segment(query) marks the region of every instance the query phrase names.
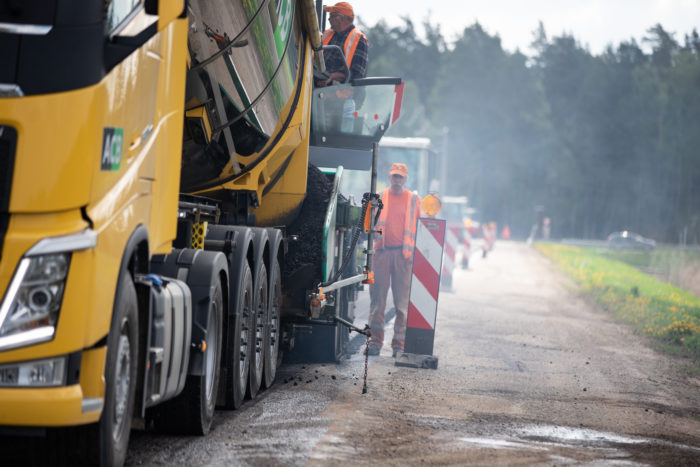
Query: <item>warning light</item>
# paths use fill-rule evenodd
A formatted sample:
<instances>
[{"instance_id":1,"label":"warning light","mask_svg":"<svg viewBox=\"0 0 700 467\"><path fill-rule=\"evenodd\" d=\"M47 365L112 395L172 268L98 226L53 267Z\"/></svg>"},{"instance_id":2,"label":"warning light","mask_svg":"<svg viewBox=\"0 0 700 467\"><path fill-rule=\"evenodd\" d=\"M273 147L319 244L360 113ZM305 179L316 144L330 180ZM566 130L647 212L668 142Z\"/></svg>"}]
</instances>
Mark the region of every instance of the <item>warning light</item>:
<instances>
[{"instance_id":1,"label":"warning light","mask_svg":"<svg viewBox=\"0 0 700 467\"><path fill-rule=\"evenodd\" d=\"M441 208L441 202L439 198L433 194L429 194L423 198L422 203L422 210L430 217L434 217L440 212Z\"/></svg>"}]
</instances>

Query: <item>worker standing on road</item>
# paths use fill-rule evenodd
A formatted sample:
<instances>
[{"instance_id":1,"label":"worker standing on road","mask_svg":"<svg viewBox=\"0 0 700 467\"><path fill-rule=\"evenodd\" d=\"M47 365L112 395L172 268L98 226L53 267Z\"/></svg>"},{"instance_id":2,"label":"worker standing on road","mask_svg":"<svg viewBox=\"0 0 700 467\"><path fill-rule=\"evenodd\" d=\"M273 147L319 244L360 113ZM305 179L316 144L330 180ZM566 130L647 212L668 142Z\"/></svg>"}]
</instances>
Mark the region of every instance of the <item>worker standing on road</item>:
<instances>
[{"instance_id":1,"label":"worker standing on road","mask_svg":"<svg viewBox=\"0 0 700 467\"><path fill-rule=\"evenodd\" d=\"M376 228L384 233L374 243L376 254L374 258L375 283L369 288L371 301L369 319L371 335L368 351L369 355L378 355L383 344L384 334L386 300L390 284L392 289L395 312L394 336L391 344L394 358L398 351L404 348L412 264L416 236L417 220L420 215L421 200L419 196L404 188L408 175L406 164L394 163L391 168L389 177L390 187L384 190L381 198L383 206Z\"/></svg>"},{"instance_id":2,"label":"worker standing on road","mask_svg":"<svg viewBox=\"0 0 700 467\"><path fill-rule=\"evenodd\" d=\"M329 21L332 27L323 33L322 41L323 45L338 45L343 51L342 55L336 50L327 50L324 54L326 69L329 74L329 79L316 83L320 87L328 86L334 81L345 82L346 76L344 62L346 62L350 72L350 79L365 78L368 60L369 43L365 35L354 26L354 12L352 6L346 2L339 2L332 6L324 6L324 11L329 12Z\"/></svg>"}]
</instances>

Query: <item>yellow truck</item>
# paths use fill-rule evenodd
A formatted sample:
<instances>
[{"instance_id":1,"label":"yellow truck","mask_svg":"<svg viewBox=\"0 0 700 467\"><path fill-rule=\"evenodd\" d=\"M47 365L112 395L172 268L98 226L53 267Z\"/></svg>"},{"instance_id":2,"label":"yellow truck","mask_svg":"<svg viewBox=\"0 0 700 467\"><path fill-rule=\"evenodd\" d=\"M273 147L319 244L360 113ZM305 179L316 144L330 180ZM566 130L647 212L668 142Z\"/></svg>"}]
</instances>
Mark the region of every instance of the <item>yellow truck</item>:
<instances>
[{"instance_id":1,"label":"yellow truck","mask_svg":"<svg viewBox=\"0 0 700 467\"><path fill-rule=\"evenodd\" d=\"M44 438L54 454L69 462L119 466L124 462L131 427L204 435L209 430L215 408L233 409L273 383L282 354L303 346L309 358L334 360L343 356L356 288L371 280L371 270L352 263L359 230L371 231L377 200L370 190L361 204L342 195L343 162L370 171L380 137L399 116L402 90L399 78L366 79L314 90L313 76L323 71L318 18L320 9L312 0L107 0L103 2L77 2L70 0L0 1L0 359L0 438L31 435ZM352 127L340 126L342 101L355 97Z\"/></svg>"}]
</instances>

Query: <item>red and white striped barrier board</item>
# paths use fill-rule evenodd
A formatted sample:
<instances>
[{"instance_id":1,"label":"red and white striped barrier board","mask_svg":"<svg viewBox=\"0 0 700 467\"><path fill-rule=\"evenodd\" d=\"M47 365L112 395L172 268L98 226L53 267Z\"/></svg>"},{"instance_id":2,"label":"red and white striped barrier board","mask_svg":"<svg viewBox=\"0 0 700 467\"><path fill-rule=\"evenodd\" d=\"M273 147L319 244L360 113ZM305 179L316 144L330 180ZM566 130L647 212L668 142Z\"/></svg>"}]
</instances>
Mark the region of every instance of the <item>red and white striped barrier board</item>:
<instances>
[{"instance_id":1,"label":"red and white striped barrier board","mask_svg":"<svg viewBox=\"0 0 700 467\"><path fill-rule=\"evenodd\" d=\"M483 249L484 252L491 250L495 241L496 232L494 228L488 225L484 224L483 229L484 244Z\"/></svg>"},{"instance_id":2,"label":"red and white striped barrier board","mask_svg":"<svg viewBox=\"0 0 700 467\"><path fill-rule=\"evenodd\" d=\"M443 249L445 241L446 220L427 218L419 218L416 237L412 276L409 297L406 337L404 349L405 353L424 355L432 355L440 279L440 272L442 268Z\"/></svg>"},{"instance_id":3,"label":"red and white striped barrier board","mask_svg":"<svg viewBox=\"0 0 700 467\"><path fill-rule=\"evenodd\" d=\"M451 288L453 272L455 267L456 254L459 246L460 230L460 226L456 224L448 224L445 238L444 255L441 279L442 284L446 286L448 289Z\"/></svg>"}]
</instances>

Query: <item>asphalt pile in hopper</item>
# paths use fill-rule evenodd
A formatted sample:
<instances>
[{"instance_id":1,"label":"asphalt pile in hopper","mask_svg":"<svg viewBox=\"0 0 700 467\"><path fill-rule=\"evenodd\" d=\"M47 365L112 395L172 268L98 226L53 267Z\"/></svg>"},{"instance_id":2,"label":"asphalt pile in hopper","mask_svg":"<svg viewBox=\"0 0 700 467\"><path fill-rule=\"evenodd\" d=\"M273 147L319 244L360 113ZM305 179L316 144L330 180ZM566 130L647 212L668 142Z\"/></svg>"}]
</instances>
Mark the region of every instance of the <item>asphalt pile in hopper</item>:
<instances>
[{"instance_id":1,"label":"asphalt pile in hopper","mask_svg":"<svg viewBox=\"0 0 700 467\"><path fill-rule=\"evenodd\" d=\"M307 193L298 217L287 229L287 236L297 236L298 240L289 242L288 250L285 260L283 275L287 278L303 269L306 272L297 278L304 283L298 283L294 286L309 289L313 288L322 281L322 247L324 218L332 190L333 182L315 166L309 165L307 175Z\"/></svg>"}]
</instances>

